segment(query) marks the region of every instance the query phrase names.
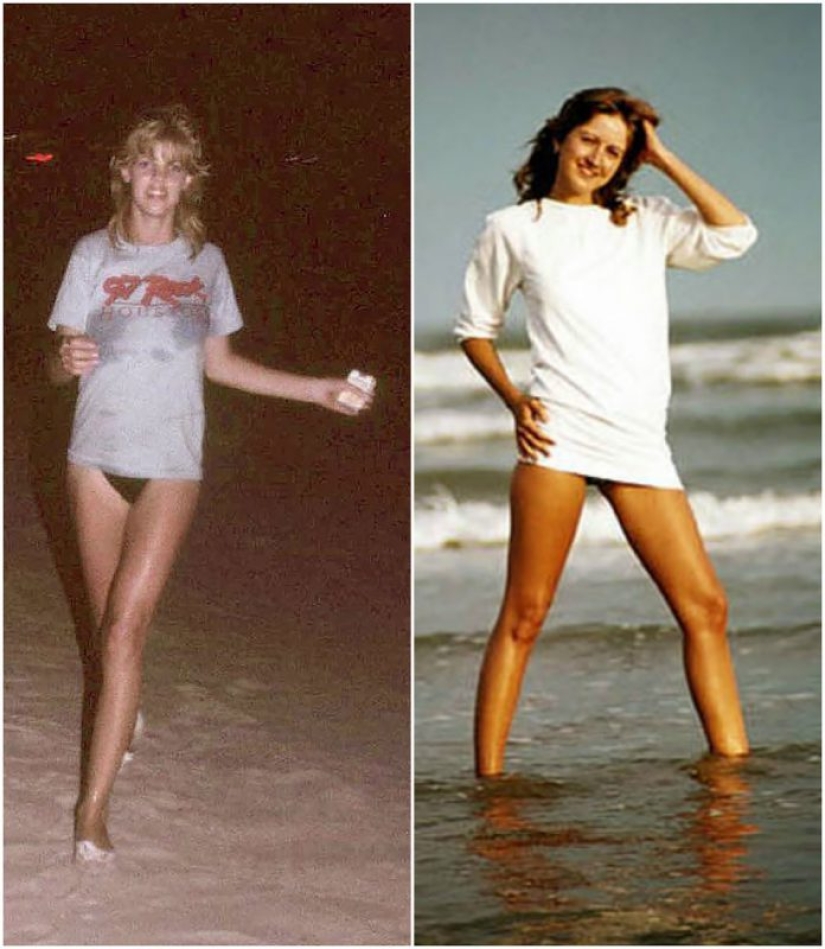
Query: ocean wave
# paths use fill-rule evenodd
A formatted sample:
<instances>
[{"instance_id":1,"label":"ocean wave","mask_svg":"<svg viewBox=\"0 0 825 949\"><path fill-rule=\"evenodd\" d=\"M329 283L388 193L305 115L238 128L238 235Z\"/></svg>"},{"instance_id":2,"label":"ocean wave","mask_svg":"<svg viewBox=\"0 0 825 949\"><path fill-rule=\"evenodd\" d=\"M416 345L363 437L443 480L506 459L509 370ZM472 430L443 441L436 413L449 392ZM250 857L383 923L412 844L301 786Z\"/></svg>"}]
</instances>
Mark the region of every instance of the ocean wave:
<instances>
[{"instance_id":1,"label":"ocean wave","mask_svg":"<svg viewBox=\"0 0 825 949\"><path fill-rule=\"evenodd\" d=\"M693 404L684 401L676 403L670 417L670 432L675 431L678 423L681 436L690 431L707 434L716 433L717 437L763 437L772 426L781 426L787 434L791 426L817 437L821 416L818 398L806 395L803 401L799 399L789 401L741 399L734 404L730 399L713 415L705 402ZM415 414L414 441L416 446L464 445L486 441L505 440L514 443L514 424L512 416L497 400L492 398L454 406L418 407Z\"/></svg>"},{"instance_id":2,"label":"ocean wave","mask_svg":"<svg viewBox=\"0 0 825 949\"><path fill-rule=\"evenodd\" d=\"M674 344L670 349L674 384L688 387L735 383L757 385L775 385L813 383L821 380L821 329L784 334ZM448 391L469 393L486 390L486 384L459 349L433 352L416 352L414 360L415 372L415 388L417 392L437 392ZM518 384L526 384L530 374L529 352L525 349L503 349L501 356L511 375Z\"/></svg>"},{"instance_id":3,"label":"ocean wave","mask_svg":"<svg viewBox=\"0 0 825 949\"><path fill-rule=\"evenodd\" d=\"M475 441L512 436L514 431L513 417L496 404L492 412L472 412L455 409L421 409L416 412L414 436L416 445L428 445Z\"/></svg>"},{"instance_id":4,"label":"ocean wave","mask_svg":"<svg viewBox=\"0 0 825 949\"><path fill-rule=\"evenodd\" d=\"M551 649L566 641L579 644L586 639L600 641L606 645L614 645L621 639L642 641L671 640L673 635L673 623L635 622L554 622ZM779 629L775 622L763 626L755 625L730 626L729 631L735 634L740 641L770 637L775 643L780 635L787 650L795 653L813 651L819 654L821 624L817 620L810 622L791 622ZM475 655L489 638L489 630L483 629L474 632L445 630L415 631L415 651L437 650L442 657L448 650L454 654L460 650ZM798 701L813 700L817 696L812 692L795 693ZM547 638L540 641L543 647L549 647Z\"/></svg>"},{"instance_id":5,"label":"ocean wave","mask_svg":"<svg viewBox=\"0 0 825 949\"><path fill-rule=\"evenodd\" d=\"M708 385L733 382L760 385L774 385L817 382L821 380L821 330L811 330L792 334L699 343L684 343L671 347L671 357L674 382L689 386Z\"/></svg>"},{"instance_id":6,"label":"ocean wave","mask_svg":"<svg viewBox=\"0 0 825 949\"><path fill-rule=\"evenodd\" d=\"M783 495L768 491L753 495L720 498L708 492L691 494L690 501L705 539L743 539L771 531L813 529L821 525L821 492ZM506 544L509 534L509 509L507 504L482 501L458 501L445 487L416 502L414 533L415 550L422 551L459 547L498 546ZM587 501L577 537L579 543L601 545L625 542L612 510L601 498L592 495Z\"/></svg>"},{"instance_id":7,"label":"ocean wave","mask_svg":"<svg viewBox=\"0 0 825 949\"><path fill-rule=\"evenodd\" d=\"M477 373L461 350L457 348L432 352L416 351L414 355L414 368L415 388L416 392L429 392L451 391L462 392L486 391L488 386L481 376ZM519 384L525 384L529 381L530 371L530 355L528 350L500 349L500 355L513 379Z\"/></svg>"}]
</instances>

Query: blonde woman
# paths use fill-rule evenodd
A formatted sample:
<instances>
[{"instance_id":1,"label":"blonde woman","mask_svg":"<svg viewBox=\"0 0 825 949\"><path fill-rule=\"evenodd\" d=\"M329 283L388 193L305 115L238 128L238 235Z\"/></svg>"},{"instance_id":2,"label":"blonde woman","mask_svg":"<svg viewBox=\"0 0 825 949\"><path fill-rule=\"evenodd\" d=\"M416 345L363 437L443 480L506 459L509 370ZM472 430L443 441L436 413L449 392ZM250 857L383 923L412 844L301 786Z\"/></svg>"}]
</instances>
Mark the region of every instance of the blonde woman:
<instances>
[{"instance_id":1,"label":"blonde woman","mask_svg":"<svg viewBox=\"0 0 825 949\"><path fill-rule=\"evenodd\" d=\"M477 694L475 742L477 772L490 777L503 771L505 748L530 654L552 602L580 519L588 484L595 484L612 506L633 549L668 602L682 630L687 681L711 751L728 757L747 754L748 743L726 631L726 597L706 552L667 443L666 420L670 389L665 271L670 266L701 270L742 255L757 237L754 226L742 211L665 146L657 134L658 116L650 104L614 87L577 92L538 132L526 164L514 176L519 203L491 215L474 249L456 332L469 359L513 414L518 458L511 485L511 532L505 597L484 658ZM526 298L533 373L527 393L512 383L494 343L514 292ZM645 162L657 169L682 191L692 206L680 208L663 198L631 198L624 190L632 174Z\"/></svg>"},{"instance_id":2,"label":"blonde woman","mask_svg":"<svg viewBox=\"0 0 825 949\"><path fill-rule=\"evenodd\" d=\"M49 372L55 384L79 378L79 391L68 457L68 487L89 598L97 626L101 680L90 747L75 814L75 860L108 861L115 856L107 825L107 807L115 780L135 727L141 693L142 655L152 617L194 514L202 475L203 379L257 394L313 403L350 416L370 406L371 394L343 379L305 377L267 368L234 352L229 337L243 325L221 250L205 241L205 230L198 211L207 170L195 125L184 108L170 107L142 115L111 162L111 189L116 209L107 229L84 236L75 246L48 324L58 337Z\"/></svg>"}]
</instances>

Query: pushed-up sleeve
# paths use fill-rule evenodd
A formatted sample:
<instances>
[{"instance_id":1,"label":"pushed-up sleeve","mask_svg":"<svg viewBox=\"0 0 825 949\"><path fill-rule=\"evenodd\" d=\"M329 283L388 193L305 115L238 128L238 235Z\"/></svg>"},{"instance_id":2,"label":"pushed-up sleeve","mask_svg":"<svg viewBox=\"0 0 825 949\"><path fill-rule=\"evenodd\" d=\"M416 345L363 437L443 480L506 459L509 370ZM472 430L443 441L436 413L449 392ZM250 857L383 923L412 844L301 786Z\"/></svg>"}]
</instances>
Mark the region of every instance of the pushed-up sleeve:
<instances>
[{"instance_id":1,"label":"pushed-up sleeve","mask_svg":"<svg viewBox=\"0 0 825 949\"><path fill-rule=\"evenodd\" d=\"M91 310L94 287L91 275L91 263L87 239L81 239L74 247L56 298L48 323L50 329L55 330L62 325L85 333L89 314Z\"/></svg>"},{"instance_id":2,"label":"pushed-up sleeve","mask_svg":"<svg viewBox=\"0 0 825 949\"><path fill-rule=\"evenodd\" d=\"M742 225L716 226L707 224L695 207L680 208L665 198L647 199L648 205L654 212L662 216L663 230L666 249L666 263L670 267L699 271L709 269L721 262L738 258L744 255L757 239L757 229L749 218Z\"/></svg>"},{"instance_id":3,"label":"pushed-up sleeve","mask_svg":"<svg viewBox=\"0 0 825 949\"><path fill-rule=\"evenodd\" d=\"M497 215L491 215L487 219L485 228L477 239L465 276L462 302L455 326L455 335L459 341L475 338L495 339L502 327L510 301L521 280L521 269L511 244L504 232Z\"/></svg>"},{"instance_id":4,"label":"pushed-up sleeve","mask_svg":"<svg viewBox=\"0 0 825 949\"><path fill-rule=\"evenodd\" d=\"M213 248L217 260L215 275L210 303L209 336L225 336L233 333L243 327L243 320L239 309L230 275L222 252L217 247Z\"/></svg>"}]
</instances>

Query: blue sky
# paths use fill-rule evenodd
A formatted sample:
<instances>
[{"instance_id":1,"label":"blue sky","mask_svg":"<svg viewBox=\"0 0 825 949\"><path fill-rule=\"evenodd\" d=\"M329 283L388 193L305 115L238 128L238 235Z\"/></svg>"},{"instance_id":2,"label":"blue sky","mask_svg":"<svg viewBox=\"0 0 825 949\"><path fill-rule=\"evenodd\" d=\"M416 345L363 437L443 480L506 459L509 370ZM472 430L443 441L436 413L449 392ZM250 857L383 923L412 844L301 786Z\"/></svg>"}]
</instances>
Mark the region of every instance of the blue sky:
<instances>
[{"instance_id":1,"label":"blue sky","mask_svg":"<svg viewBox=\"0 0 825 949\"><path fill-rule=\"evenodd\" d=\"M701 275L674 273L670 281L673 317L701 319L711 312L781 314L819 309L821 234L821 12L818 4L422 4L415 5L415 316L417 332L450 327L469 250L487 212L514 202L510 176L526 155L524 144L570 93L589 86L619 85L650 100L664 117L660 132L668 145L751 214L760 230L760 241L745 260ZM633 190L684 199L659 173L645 168L633 181Z\"/></svg>"}]
</instances>

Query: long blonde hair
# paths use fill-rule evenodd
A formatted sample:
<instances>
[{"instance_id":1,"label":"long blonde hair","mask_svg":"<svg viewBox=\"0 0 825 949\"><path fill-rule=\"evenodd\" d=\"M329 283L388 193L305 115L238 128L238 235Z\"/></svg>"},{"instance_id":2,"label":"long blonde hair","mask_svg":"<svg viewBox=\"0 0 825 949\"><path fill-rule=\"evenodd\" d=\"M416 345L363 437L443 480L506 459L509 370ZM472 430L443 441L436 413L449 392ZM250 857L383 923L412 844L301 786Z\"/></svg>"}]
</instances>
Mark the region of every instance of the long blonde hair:
<instances>
[{"instance_id":1,"label":"long blonde hair","mask_svg":"<svg viewBox=\"0 0 825 949\"><path fill-rule=\"evenodd\" d=\"M206 239L206 228L200 216L200 207L205 179L210 171L203 158L201 142L193 120L186 108L178 104L147 111L141 115L110 162L110 191L116 208L108 224L109 237L114 247L124 241L131 241L130 228L131 186L123 180L121 171L140 157L152 157L155 146L160 143L169 144L174 150L176 160L182 163L191 180L183 192L175 213L174 229L189 242L193 259L202 249Z\"/></svg>"}]
</instances>

